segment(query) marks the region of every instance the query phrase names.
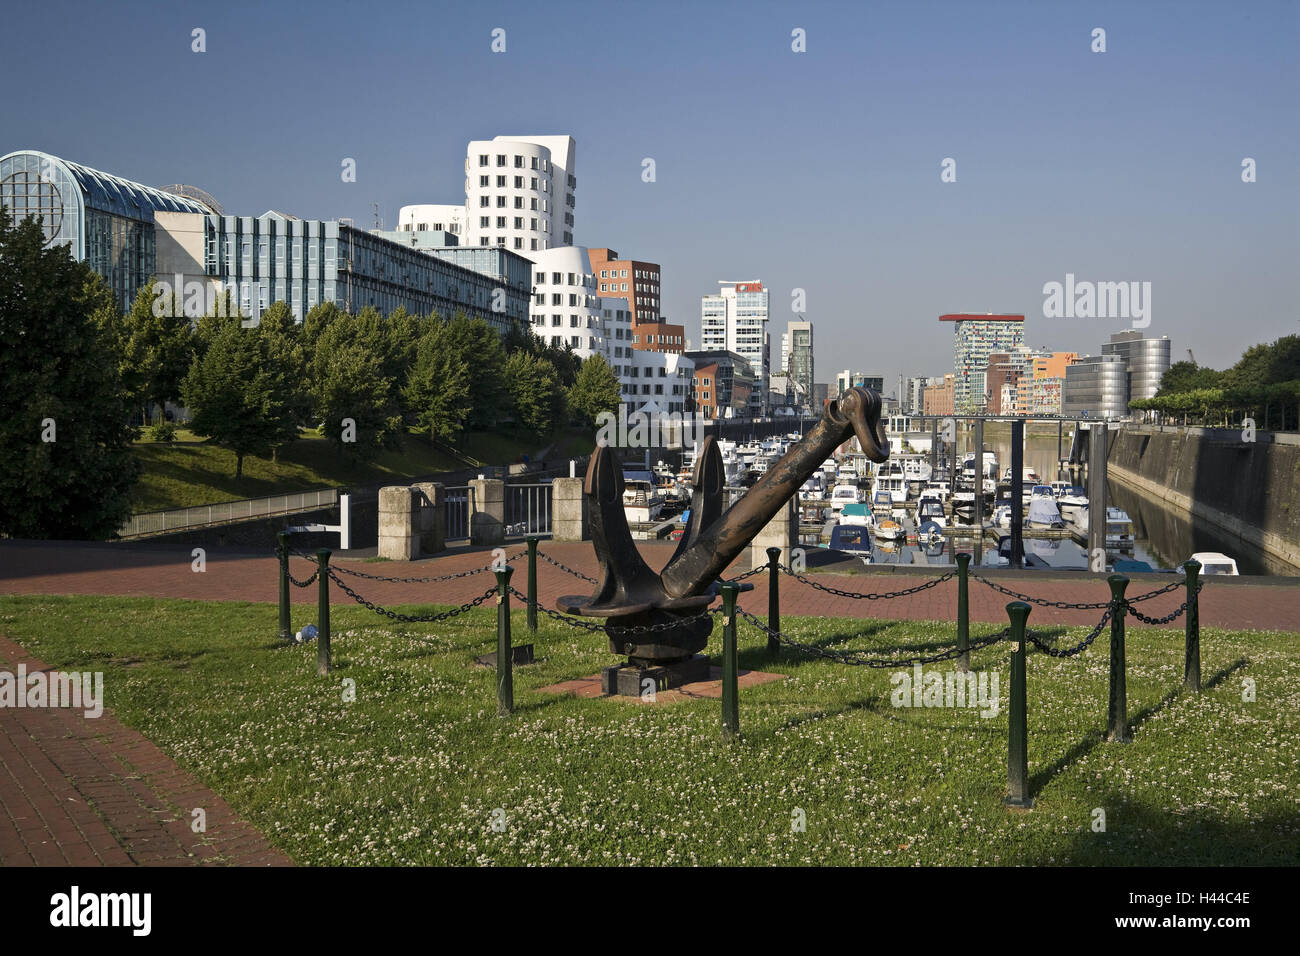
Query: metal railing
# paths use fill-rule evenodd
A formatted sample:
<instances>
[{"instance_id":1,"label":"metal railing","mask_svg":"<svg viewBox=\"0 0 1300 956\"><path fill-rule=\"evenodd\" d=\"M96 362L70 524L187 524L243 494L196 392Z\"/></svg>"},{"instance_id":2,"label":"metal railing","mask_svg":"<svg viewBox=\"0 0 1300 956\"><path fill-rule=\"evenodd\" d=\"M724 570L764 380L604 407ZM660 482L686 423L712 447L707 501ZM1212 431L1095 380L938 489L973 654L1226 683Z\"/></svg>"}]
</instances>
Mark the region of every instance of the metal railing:
<instances>
[{"instance_id":1,"label":"metal railing","mask_svg":"<svg viewBox=\"0 0 1300 956\"><path fill-rule=\"evenodd\" d=\"M445 501L445 540L469 539L470 535L470 517L472 513L472 501L473 489L468 485L450 486L444 489Z\"/></svg>"},{"instance_id":2,"label":"metal railing","mask_svg":"<svg viewBox=\"0 0 1300 956\"><path fill-rule=\"evenodd\" d=\"M281 495L216 503L186 508L134 514L118 532L121 538L130 538L177 531L244 520L289 514L334 506L338 504L339 490L331 488Z\"/></svg>"},{"instance_id":3,"label":"metal railing","mask_svg":"<svg viewBox=\"0 0 1300 956\"><path fill-rule=\"evenodd\" d=\"M552 531L551 523L552 507L552 485L548 483L524 483L505 485L505 521L507 536L531 536L549 535Z\"/></svg>"}]
</instances>

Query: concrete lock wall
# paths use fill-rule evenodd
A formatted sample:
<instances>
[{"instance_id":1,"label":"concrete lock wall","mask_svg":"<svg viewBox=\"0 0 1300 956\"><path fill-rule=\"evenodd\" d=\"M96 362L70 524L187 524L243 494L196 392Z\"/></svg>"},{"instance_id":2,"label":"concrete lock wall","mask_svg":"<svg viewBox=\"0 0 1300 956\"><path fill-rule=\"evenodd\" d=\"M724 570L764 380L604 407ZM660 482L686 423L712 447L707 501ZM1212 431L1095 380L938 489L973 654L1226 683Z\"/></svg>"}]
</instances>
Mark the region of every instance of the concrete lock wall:
<instances>
[{"instance_id":1,"label":"concrete lock wall","mask_svg":"<svg viewBox=\"0 0 1300 956\"><path fill-rule=\"evenodd\" d=\"M554 479L552 483L552 509L551 513L552 539L556 541L584 541L590 538L589 516L586 498L583 493L583 479L578 477L563 477Z\"/></svg>"},{"instance_id":2,"label":"concrete lock wall","mask_svg":"<svg viewBox=\"0 0 1300 956\"><path fill-rule=\"evenodd\" d=\"M768 560L766 549L770 547L778 547L782 549L781 560L783 564L790 565L790 550L798 545L798 516L794 497L791 497L770 521L766 524L752 541L750 547L751 567L765 565Z\"/></svg>"},{"instance_id":3,"label":"concrete lock wall","mask_svg":"<svg viewBox=\"0 0 1300 956\"><path fill-rule=\"evenodd\" d=\"M1182 431L1125 429L1112 433L1113 444L1108 459L1108 478L1216 526L1291 564L1300 566L1300 446L1263 441L1250 442L1222 440Z\"/></svg>"},{"instance_id":4,"label":"concrete lock wall","mask_svg":"<svg viewBox=\"0 0 1300 956\"><path fill-rule=\"evenodd\" d=\"M470 517L470 540L472 545L496 546L505 542L505 482L500 479L478 479L470 482L472 510Z\"/></svg>"}]
</instances>

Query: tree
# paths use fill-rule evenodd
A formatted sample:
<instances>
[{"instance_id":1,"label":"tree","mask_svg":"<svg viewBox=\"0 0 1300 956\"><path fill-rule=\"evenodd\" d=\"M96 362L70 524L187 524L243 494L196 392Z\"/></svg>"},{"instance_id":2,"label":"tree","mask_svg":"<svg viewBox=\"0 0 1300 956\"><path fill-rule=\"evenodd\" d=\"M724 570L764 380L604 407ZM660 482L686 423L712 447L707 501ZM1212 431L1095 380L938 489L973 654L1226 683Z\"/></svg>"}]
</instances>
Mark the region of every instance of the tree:
<instances>
[{"instance_id":1,"label":"tree","mask_svg":"<svg viewBox=\"0 0 1300 956\"><path fill-rule=\"evenodd\" d=\"M1200 388L1217 388L1222 384L1223 374L1213 369L1197 365L1194 361L1180 361L1172 364L1162 377L1159 386L1159 394L1169 394L1185 392Z\"/></svg>"},{"instance_id":2,"label":"tree","mask_svg":"<svg viewBox=\"0 0 1300 956\"><path fill-rule=\"evenodd\" d=\"M403 390L403 399L417 426L435 440L454 441L462 430L471 408L469 368L457 358L449 346L446 324L431 316L417 342L416 353Z\"/></svg>"},{"instance_id":3,"label":"tree","mask_svg":"<svg viewBox=\"0 0 1300 956\"><path fill-rule=\"evenodd\" d=\"M469 373L470 407L465 424L470 429L488 430L496 427L508 400L504 384L505 353L498 333L484 320L458 314L446 324L447 341L455 360L464 366Z\"/></svg>"},{"instance_id":4,"label":"tree","mask_svg":"<svg viewBox=\"0 0 1300 956\"><path fill-rule=\"evenodd\" d=\"M298 434L288 373L271 359L268 335L259 327L244 328L238 316L217 320L214 334L202 358L195 362L182 387L182 396L191 413L190 429L233 451L236 457L235 478L242 478L243 458L250 454L264 454Z\"/></svg>"},{"instance_id":5,"label":"tree","mask_svg":"<svg viewBox=\"0 0 1300 956\"><path fill-rule=\"evenodd\" d=\"M130 489L140 470L129 449L135 430L129 424L131 404L118 372L120 362L112 330L121 313L101 278L83 263L74 262L64 244L47 247L39 220L28 218L15 226L5 207L0 206L0 359L0 450L5 460L0 472L0 536L27 538L104 538L113 535L130 515Z\"/></svg>"},{"instance_id":6,"label":"tree","mask_svg":"<svg viewBox=\"0 0 1300 956\"><path fill-rule=\"evenodd\" d=\"M603 412L615 412L622 399L620 385L610 366L601 354L596 354L583 361L573 386L569 389L568 400L569 406L580 415L586 424L594 425L596 416Z\"/></svg>"},{"instance_id":7,"label":"tree","mask_svg":"<svg viewBox=\"0 0 1300 956\"><path fill-rule=\"evenodd\" d=\"M371 460L384 448L392 446L400 433L401 419L396 384L385 375L385 354L377 316L338 313L320 333L309 366L310 391L314 416L322 430L344 456L354 461Z\"/></svg>"},{"instance_id":8,"label":"tree","mask_svg":"<svg viewBox=\"0 0 1300 956\"><path fill-rule=\"evenodd\" d=\"M141 421L147 424L149 407L154 403L160 407L179 398L181 383L194 359L195 345L190 319L185 316L179 293L163 297L157 296L153 279L137 293L129 312L112 326L119 358L119 373L133 401L141 410Z\"/></svg>"},{"instance_id":9,"label":"tree","mask_svg":"<svg viewBox=\"0 0 1300 956\"><path fill-rule=\"evenodd\" d=\"M295 320L286 302L277 301L262 313L257 330L265 341L267 359L272 370L279 375L279 395L287 405L293 422L293 431L286 429L284 442L298 438L298 429L311 422L311 401L307 387L307 358L302 342L302 328ZM282 442L272 446L272 460L276 459Z\"/></svg>"},{"instance_id":10,"label":"tree","mask_svg":"<svg viewBox=\"0 0 1300 956\"><path fill-rule=\"evenodd\" d=\"M540 436L548 434L563 414L565 402L554 367L545 359L521 351L513 353L506 361L504 372L507 391L510 397L511 409L517 424Z\"/></svg>"}]
</instances>

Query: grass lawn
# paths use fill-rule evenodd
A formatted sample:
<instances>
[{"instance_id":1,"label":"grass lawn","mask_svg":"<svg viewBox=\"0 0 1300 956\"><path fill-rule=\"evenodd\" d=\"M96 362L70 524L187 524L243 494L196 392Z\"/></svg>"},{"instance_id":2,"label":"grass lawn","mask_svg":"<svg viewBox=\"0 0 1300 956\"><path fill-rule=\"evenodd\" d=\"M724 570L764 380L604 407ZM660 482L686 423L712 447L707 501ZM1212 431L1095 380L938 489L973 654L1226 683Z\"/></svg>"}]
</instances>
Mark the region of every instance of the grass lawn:
<instances>
[{"instance_id":1,"label":"grass lawn","mask_svg":"<svg viewBox=\"0 0 1300 956\"><path fill-rule=\"evenodd\" d=\"M439 449L422 435L407 434L399 449L386 451L370 464L350 465L339 456L332 443L310 432L281 450L275 463L268 458L245 457L242 479L234 479L235 457L232 452L196 438L182 429L176 443L136 442L131 451L143 465L142 475L132 490L133 510L138 513L294 492L324 487L408 478L465 468L465 462ZM474 464L508 464L539 451L545 442L537 437L496 434L468 434L457 451ZM578 439L566 431L557 440L572 443Z\"/></svg>"},{"instance_id":2,"label":"grass lawn","mask_svg":"<svg viewBox=\"0 0 1300 956\"><path fill-rule=\"evenodd\" d=\"M1004 643L975 653L972 667L999 673L1000 711L986 720L977 709L912 709L891 707L890 671L766 657L760 633L742 624L741 666L785 672L787 679L740 692L741 740L722 742L717 699L658 705L543 695L537 687L594 672L613 660L599 637L545 622L536 640L539 663L515 670L516 714L504 720L495 714L494 672L472 665L472 657L494 648L494 611L481 609L437 625L397 625L353 605L333 609L335 674L314 676L315 646L277 646L274 605L115 598L21 596L0 598L0 630L58 669L104 670L107 706L213 788L301 864L342 864L1294 864L1300 853L1300 664L1295 635L1207 630L1203 635L1204 694L1177 694L1182 665L1182 632L1137 627L1128 640L1128 698L1135 729L1131 745L1104 743L1108 666L1105 634L1080 658L1059 660L1032 651L1028 662L1030 771L1036 804L1032 812L1005 810L1008 656ZM788 633L825 644L923 652L951 642L951 624L786 618ZM313 620L310 606L295 606L294 628ZM1106 811L1106 832L1093 832L1094 807ZM355 680L356 702L343 702L343 679ZM1256 683L1257 700L1243 703L1242 681ZM516 644L525 638L522 612L514 614ZM505 832L491 829L495 809L504 810ZM798 810L806 815L806 832L791 832Z\"/></svg>"}]
</instances>

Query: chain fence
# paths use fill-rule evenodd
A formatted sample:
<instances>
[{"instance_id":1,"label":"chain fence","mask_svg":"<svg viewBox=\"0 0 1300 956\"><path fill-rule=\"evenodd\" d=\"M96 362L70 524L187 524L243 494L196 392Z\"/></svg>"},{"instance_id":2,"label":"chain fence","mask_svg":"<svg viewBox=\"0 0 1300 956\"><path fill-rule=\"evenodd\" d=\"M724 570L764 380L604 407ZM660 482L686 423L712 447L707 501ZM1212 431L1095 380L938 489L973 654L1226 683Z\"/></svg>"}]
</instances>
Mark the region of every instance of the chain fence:
<instances>
[{"instance_id":1,"label":"chain fence","mask_svg":"<svg viewBox=\"0 0 1300 956\"><path fill-rule=\"evenodd\" d=\"M450 619L481 605L498 593L495 586L488 589L481 595L466 603L445 612L428 615L405 615L369 601L354 590L331 569L327 569L328 577L356 603L393 620L405 623L435 623Z\"/></svg>"},{"instance_id":2,"label":"chain fence","mask_svg":"<svg viewBox=\"0 0 1300 956\"><path fill-rule=\"evenodd\" d=\"M1074 603L1037 598L1017 592L998 584L994 581L975 573L970 573L971 578L1009 597L1042 607L1049 607L1061 609L1076 609L1097 610L1111 607L1111 601ZM1171 584L1143 594L1125 599L1130 603L1146 601L1185 586L1182 581L1176 581Z\"/></svg>"},{"instance_id":3,"label":"chain fence","mask_svg":"<svg viewBox=\"0 0 1300 956\"><path fill-rule=\"evenodd\" d=\"M788 566L781 564L777 568L795 579L817 590L837 596L860 600L887 600L919 593L935 587L955 577L957 572L952 571L918 585L893 592L877 593L865 593L843 590L822 584L794 571ZM767 566L763 566L758 570L763 570Z\"/></svg>"}]
</instances>

